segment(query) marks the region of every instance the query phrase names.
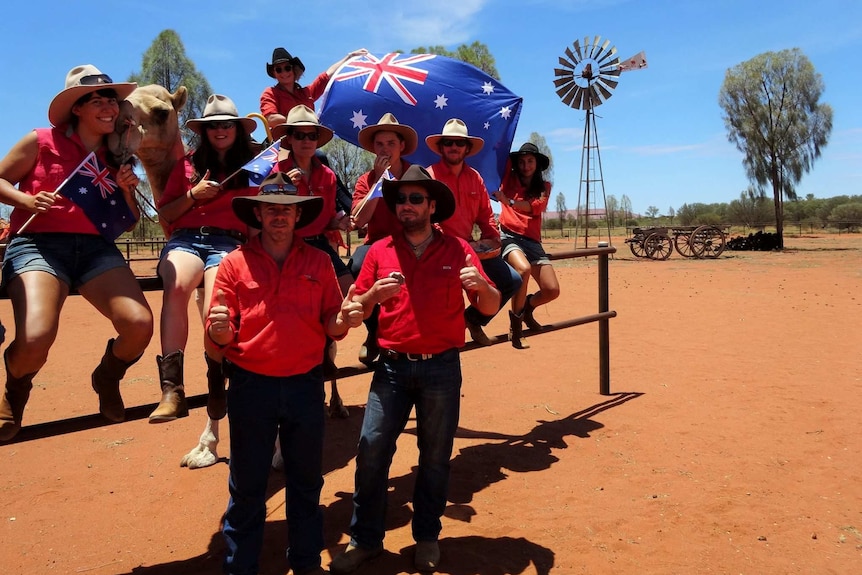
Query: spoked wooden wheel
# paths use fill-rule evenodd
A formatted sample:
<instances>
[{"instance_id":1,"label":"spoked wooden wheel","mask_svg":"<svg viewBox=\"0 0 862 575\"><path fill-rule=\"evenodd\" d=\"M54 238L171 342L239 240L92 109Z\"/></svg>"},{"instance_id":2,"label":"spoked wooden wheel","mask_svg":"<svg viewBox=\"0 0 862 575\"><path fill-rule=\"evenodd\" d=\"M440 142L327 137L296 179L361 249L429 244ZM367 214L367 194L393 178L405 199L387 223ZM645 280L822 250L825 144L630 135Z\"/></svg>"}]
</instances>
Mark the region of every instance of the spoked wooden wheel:
<instances>
[{"instance_id":1,"label":"spoked wooden wheel","mask_svg":"<svg viewBox=\"0 0 862 575\"><path fill-rule=\"evenodd\" d=\"M724 233L715 226L705 225L697 228L692 232L690 241L693 252L697 258L715 258L719 257L726 247L726 239Z\"/></svg>"},{"instance_id":2,"label":"spoked wooden wheel","mask_svg":"<svg viewBox=\"0 0 862 575\"><path fill-rule=\"evenodd\" d=\"M636 241L632 240L627 242L633 255L639 258L646 257L646 253L644 249L643 241Z\"/></svg>"},{"instance_id":3,"label":"spoked wooden wheel","mask_svg":"<svg viewBox=\"0 0 862 575\"><path fill-rule=\"evenodd\" d=\"M674 245L678 253L682 256L691 258L696 257L691 241L692 235L688 233L681 233L674 236Z\"/></svg>"},{"instance_id":4,"label":"spoked wooden wheel","mask_svg":"<svg viewBox=\"0 0 862 575\"><path fill-rule=\"evenodd\" d=\"M653 233L648 236L644 242L644 247L647 257L657 260L667 260L674 248L671 238L667 234L659 233Z\"/></svg>"}]
</instances>

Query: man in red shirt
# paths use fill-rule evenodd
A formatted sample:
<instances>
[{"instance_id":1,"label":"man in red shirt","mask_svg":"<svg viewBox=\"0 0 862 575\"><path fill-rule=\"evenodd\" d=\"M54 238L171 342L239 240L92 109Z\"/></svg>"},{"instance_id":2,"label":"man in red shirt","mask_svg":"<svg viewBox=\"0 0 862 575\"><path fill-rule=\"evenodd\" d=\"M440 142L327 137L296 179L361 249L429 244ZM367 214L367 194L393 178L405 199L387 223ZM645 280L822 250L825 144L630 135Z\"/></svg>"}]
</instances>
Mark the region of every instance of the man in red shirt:
<instances>
[{"instance_id":1,"label":"man in red shirt","mask_svg":"<svg viewBox=\"0 0 862 575\"><path fill-rule=\"evenodd\" d=\"M394 213L387 207L380 196L371 197L378 182L385 174L392 179L400 179L411 164L401 156L412 154L417 149L418 136L414 129L409 126L400 124L392 113L387 113L382 116L377 124L367 126L359 131L358 136L360 147L375 154L373 169L359 177L354 187L351 219L354 228L359 229L367 226L367 233L365 243L355 249L350 261L349 267L354 278L358 276L368 249L375 241L401 232L401 225ZM375 360L379 352L376 341L377 317L377 307L365 321L368 335L359 352L359 360L368 366Z\"/></svg>"},{"instance_id":2,"label":"man in red shirt","mask_svg":"<svg viewBox=\"0 0 862 575\"><path fill-rule=\"evenodd\" d=\"M353 301L352 293L343 300L328 256L299 239L295 232L314 220L323 205L321 198L300 196L283 173L273 173L262 182L258 196L237 197L232 203L236 215L248 225L262 232L226 256L219 265L206 326L207 337L224 351L225 371L231 381L228 391L228 413L231 452L229 486L230 495L222 530L227 546L225 573L256 573L263 540L268 478L274 442L278 435L283 452L289 546L287 555L295 574L322 573L320 554L324 547L323 528L319 497L323 483L322 460L324 425L324 381L321 363L325 338L342 339L350 327L357 327L362 321L363 305Z\"/></svg>"},{"instance_id":3,"label":"man in red shirt","mask_svg":"<svg viewBox=\"0 0 862 575\"><path fill-rule=\"evenodd\" d=\"M459 419L461 376L459 350L464 344L464 307L462 291L480 312L490 314L499 309L500 294L480 268L473 265L479 258L465 240L440 232L431 224L445 221L456 210L453 195L446 185L432 179L424 168L414 165L398 180L383 181L383 200L401 223L402 231L372 244L355 285L356 300L361 302L367 316L375 305L380 305L378 336L381 357L372 380L359 442L350 543L344 552L332 560L331 573L348 573L383 551L389 469L397 440L415 406L420 456L413 499L414 509L412 532L417 544L413 566L421 572L436 569L441 556L437 542L448 493L450 457Z\"/></svg>"},{"instance_id":4,"label":"man in red shirt","mask_svg":"<svg viewBox=\"0 0 862 575\"><path fill-rule=\"evenodd\" d=\"M465 162L465 158L477 154L485 144L481 138L468 135L467 127L462 120L454 118L447 121L441 134L427 136L425 140L430 150L441 155L441 160L427 169L432 177L446 184L454 195L456 206L454 215L441 225L444 232L469 241L480 257L483 270L501 292L500 308L490 313L482 313L472 305L465 311L465 321L473 340L481 345L488 345L492 343L482 329L514 294L520 289L522 282L521 276L500 257L501 245L500 235L490 203L490 197L480 174ZM473 240L473 225L479 226L480 236L478 241Z\"/></svg>"}]
</instances>

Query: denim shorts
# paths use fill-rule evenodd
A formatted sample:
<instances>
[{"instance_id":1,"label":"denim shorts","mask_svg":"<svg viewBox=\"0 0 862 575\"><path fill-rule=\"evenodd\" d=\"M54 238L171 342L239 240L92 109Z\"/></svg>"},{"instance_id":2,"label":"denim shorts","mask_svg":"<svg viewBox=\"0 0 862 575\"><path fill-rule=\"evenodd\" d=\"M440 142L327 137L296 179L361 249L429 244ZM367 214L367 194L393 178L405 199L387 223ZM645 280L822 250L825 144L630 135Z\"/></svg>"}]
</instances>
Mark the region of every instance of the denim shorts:
<instances>
[{"instance_id":1,"label":"denim shorts","mask_svg":"<svg viewBox=\"0 0 862 575\"><path fill-rule=\"evenodd\" d=\"M175 250L191 254L196 256L203 261L205 270L219 265L224 257L242 244L241 240L225 235L208 234L206 235L187 232L174 232L160 254L160 259L164 259L169 252Z\"/></svg>"},{"instance_id":2,"label":"denim shorts","mask_svg":"<svg viewBox=\"0 0 862 575\"><path fill-rule=\"evenodd\" d=\"M541 243L522 235L511 232L511 231L501 227L501 233L502 255L503 259L514 250L518 250L524 253L526 258L531 265L548 265L551 263Z\"/></svg>"},{"instance_id":3,"label":"denim shorts","mask_svg":"<svg viewBox=\"0 0 862 575\"><path fill-rule=\"evenodd\" d=\"M107 240L100 235L67 233L33 233L13 237L7 247L3 263L2 280L4 285L23 273L30 271L41 271L49 273L73 289L77 288L100 275L114 268L127 266L125 259L114 243Z\"/></svg>"}]
</instances>

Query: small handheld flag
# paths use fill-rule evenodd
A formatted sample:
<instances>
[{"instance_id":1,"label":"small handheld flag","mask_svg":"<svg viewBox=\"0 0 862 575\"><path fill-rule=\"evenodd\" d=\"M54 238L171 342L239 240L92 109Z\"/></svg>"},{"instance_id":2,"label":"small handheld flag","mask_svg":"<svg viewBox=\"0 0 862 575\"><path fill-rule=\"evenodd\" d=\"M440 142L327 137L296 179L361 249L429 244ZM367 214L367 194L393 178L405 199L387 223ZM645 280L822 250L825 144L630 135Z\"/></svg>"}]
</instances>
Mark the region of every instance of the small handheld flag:
<instances>
[{"instance_id":1,"label":"small handheld flag","mask_svg":"<svg viewBox=\"0 0 862 575\"><path fill-rule=\"evenodd\" d=\"M70 177L57 188L56 192L66 197L83 210L86 215L104 237L112 242L135 223L135 219L122 194L118 192L118 185L111 177L108 169L100 164L94 152L91 152L74 171Z\"/></svg>"},{"instance_id":2,"label":"small handheld flag","mask_svg":"<svg viewBox=\"0 0 862 575\"><path fill-rule=\"evenodd\" d=\"M258 185L269 175L272 170L274 165L278 162L278 156L280 148L280 139L265 149L241 168L249 173L249 180Z\"/></svg>"}]
</instances>

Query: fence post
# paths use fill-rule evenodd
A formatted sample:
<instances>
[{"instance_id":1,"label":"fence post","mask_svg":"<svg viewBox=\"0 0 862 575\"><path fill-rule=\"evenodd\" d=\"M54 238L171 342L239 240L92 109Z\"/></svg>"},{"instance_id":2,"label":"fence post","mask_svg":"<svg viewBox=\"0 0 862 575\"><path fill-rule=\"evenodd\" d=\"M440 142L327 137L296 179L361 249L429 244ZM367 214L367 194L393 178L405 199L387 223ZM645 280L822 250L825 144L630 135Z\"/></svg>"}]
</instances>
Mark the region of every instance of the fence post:
<instances>
[{"instance_id":1,"label":"fence post","mask_svg":"<svg viewBox=\"0 0 862 575\"><path fill-rule=\"evenodd\" d=\"M609 319L599 319L599 347L600 395L610 395L609 337ZM598 312L603 313L609 311L609 258L607 253L600 253L598 257ZM597 247L608 247L609 242L599 242Z\"/></svg>"}]
</instances>

